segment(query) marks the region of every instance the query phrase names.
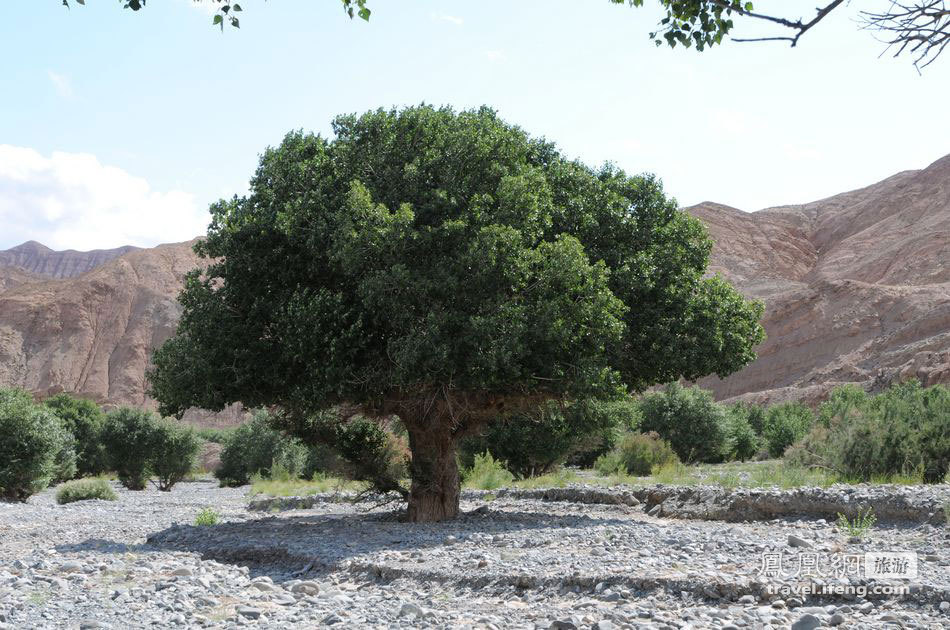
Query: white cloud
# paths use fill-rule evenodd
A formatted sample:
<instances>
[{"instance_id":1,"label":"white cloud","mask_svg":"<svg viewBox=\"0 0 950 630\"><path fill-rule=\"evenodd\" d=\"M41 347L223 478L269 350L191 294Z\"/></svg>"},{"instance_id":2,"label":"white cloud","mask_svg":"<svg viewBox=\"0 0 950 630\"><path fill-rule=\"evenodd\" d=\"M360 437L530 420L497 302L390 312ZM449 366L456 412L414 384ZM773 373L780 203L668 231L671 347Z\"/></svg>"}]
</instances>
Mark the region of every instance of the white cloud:
<instances>
[{"instance_id":1,"label":"white cloud","mask_svg":"<svg viewBox=\"0 0 950 630\"><path fill-rule=\"evenodd\" d=\"M455 16L439 12L440 13L432 13L431 16L433 20L436 20L448 22L458 26L464 25L464 21L462 18Z\"/></svg>"},{"instance_id":2,"label":"white cloud","mask_svg":"<svg viewBox=\"0 0 950 630\"><path fill-rule=\"evenodd\" d=\"M74 94L71 83L68 77L57 73L49 69L47 72L48 77L59 96L66 99L73 99Z\"/></svg>"},{"instance_id":3,"label":"white cloud","mask_svg":"<svg viewBox=\"0 0 950 630\"><path fill-rule=\"evenodd\" d=\"M499 50L488 50L484 51L484 55L489 61L493 62L497 62L501 61L505 59L505 55L503 51Z\"/></svg>"},{"instance_id":4,"label":"white cloud","mask_svg":"<svg viewBox=\"0 0 950 630\"><path fill-rule=\"evenodd\" d=\"M37 240L54 249L77 249L82 250L117 247L122 245L153 246L159 243L188 240L204 232L209 221L207 209L199 205L192 194L180 190L154 191L144 178L134 176L120 168L103 164L92 154L55 152L47 158L33 149L0 144L0 247L8 247L27 240Z\"/></svg>"}]
</instances>

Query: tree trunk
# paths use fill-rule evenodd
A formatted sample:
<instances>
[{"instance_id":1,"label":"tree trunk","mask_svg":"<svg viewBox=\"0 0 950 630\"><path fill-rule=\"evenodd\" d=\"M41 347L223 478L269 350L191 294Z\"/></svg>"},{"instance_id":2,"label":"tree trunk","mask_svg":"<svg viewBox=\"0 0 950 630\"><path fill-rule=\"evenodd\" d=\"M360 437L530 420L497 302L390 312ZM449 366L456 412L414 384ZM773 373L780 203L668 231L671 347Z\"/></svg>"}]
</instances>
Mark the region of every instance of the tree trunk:
<instances>
[{"instance_id":1,"label":"tree trunk","mask_svg":"<svg viewBox=\"0 0 950 630\"><path fill-rule=\"evenodd\" d=\"M448 422L440 422L440 418L429 418L418 423L406 422L412 458L410 470L411 482L408 510L408 514L410 522L436 522L455 518L459 514L460 481L456 453L456 443Z\"/></svg>"}]
</instances>

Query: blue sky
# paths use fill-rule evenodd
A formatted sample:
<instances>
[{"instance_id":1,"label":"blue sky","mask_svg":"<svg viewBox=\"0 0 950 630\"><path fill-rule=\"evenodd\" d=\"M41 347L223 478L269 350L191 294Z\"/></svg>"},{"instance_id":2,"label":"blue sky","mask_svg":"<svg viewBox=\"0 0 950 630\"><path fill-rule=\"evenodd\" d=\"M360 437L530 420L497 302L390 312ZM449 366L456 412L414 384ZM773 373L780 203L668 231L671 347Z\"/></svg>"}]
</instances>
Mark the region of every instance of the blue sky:
<instances>
[{"instance_id":1,"label":"blue sky","mask_svg":"<svg viewBox=\"0 0 950 630\"><path fill-rule=\"evenodd\" d=\"M781 44L727 44L707 52L654 47L647 35L659 17L655 7L635 9L598 0L371 0L372 21L348 20L336 0L244 0L241 30L211 28L211 12L186 0L153 0L139 13L121 9L115 0L87 0L87 6L65 10L58 0L3 0L0 11L0 249L34 238L56 248L83 249L186 240L204 231L209 201L244 191L262 148L278 143L288 130L300 128L326 133L335 114L424 102L465 108L489 103L510 121L557 142L567 154L596 165L609 159L630 172L652 171L663 179L668 192L685 205L709 199L750 211L777 204L806 202L875 182L898 171L923 167L950 152L950 128L941 112L950 101L950 56L938 60L919 76L908 59L877 58L883 46L855 25L857 7L847 6L805 36L797 49ZM814 2L763 1L756 6L797 7L807 14ZM738 22L744 36L762 32Z\"/></svg>"}]
</instances>

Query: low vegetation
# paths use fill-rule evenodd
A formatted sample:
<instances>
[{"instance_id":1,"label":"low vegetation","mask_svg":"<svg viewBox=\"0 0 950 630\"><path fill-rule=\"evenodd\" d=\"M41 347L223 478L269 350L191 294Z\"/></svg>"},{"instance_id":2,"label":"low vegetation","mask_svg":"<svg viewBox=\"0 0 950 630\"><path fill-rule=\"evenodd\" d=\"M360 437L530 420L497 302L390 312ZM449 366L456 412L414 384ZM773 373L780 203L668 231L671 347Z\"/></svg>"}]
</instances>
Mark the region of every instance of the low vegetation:
<instances>
[{"instance_id":1,"label":"low vegetation","mask_svg":"<svg viewBox=\"0 0 950 630\"><path fill-rule=\"evenodd\" d=\"M69 481L58 487L56 494L56 500L58 504L66 504L79 501L96 499L101 500L114 501L119 498L107 480L100 478L86 478Z\"/></svg>"},{"instance_id":2,"label":"low vegetation","mask_svg":"<svg viewBox=\"0 0 950 630\"><path fill-rule=\"evenodd\" d=\"M25 501L29 496L46 488L50 483L72 477L75 471L74 440L58 417L46 407L36 404L27 392L13 389L0 389L0 499L10 501Z\"/></svg>"},{"instance_id":3,"label":"low vegetation","mask_svg":"<svg viewBox=\"0 0 950 630\"><path fill-rule=\"evenodd\" d=\"M473 466L462 471L462 478L463 486L467 488L486 490L491 490L510 485L514 479L514 475L507 468L503 462L496 460L490 453L487 452L474 456Z\"/></svg>"},{"instance_id":4,"label":"low vegetation","mask_svg":"<svg viewBox=\"0 0 950 630\"><path fill-rule=\"evenodd\" d=\"M835 390L815 413L797 402L765 407L743 403L724 406L714 402L708 392L675 384L637 399L587 400L569 405L541 402L534 419L498 423L490 431L464 442L459 454L463 487L476 489L561 487L574 482L600 485L709 484L729 488L828 486L837 483L916 484L946 481L950 454L950 389L943 386L925 387L909 381L872 396L852 384ZM106 478L117 479L128 489L143 490L150 479L164 492L194 475L196 458L204 438L222 441L221 465L214 473L222 485L251 485L251 495L291 496L341 491L370 492L376 474L404 483L408 476L407 434L396 417L385 426L356 417L344 424L332 422L337 448L310 445L275 428L281 424L263 410L241 426L229 429L199 430L139 409L121 408L104 415L94 403L62 394L37 404L26 391L0 389L0 500L23 501L46 487L94 471L57 489L57 501L114 498ZM319 416L309 419L314 435L323 430ZM702 430L710 439L697 439Z\"/></svg>"},{"instance_id":5,"label":"low vegetation","mask_svg":"<svg viewBox=\"0 0 950 630\"><path fill-rule=\"evenodd\" d=\"M212 526L218 524L220 520L219 514L212 508L208 507L203 509L196 515L195 522L195 526Z\"/></svg>"},{"instance_id":6,"label":"low vegetation","mask_svg":"<svg viewBox=\"0 0 950 630\"><path fill-rule=\"evenodd\" d=\"M201 441L194 429L170 420L164 419L156 422L153 426L153 433L150 451L149 469L156 477L159 490L168 491L177 483L187 477L194 468L201 445Z\"/></svg>"},{"instance_id":7,"label":"low vegetation","mask_svg":"<svg viewBox=\"0 0 950 630\"><path fill-rule=\"evenodd\" d=\"M839 513L837 523L838 528L852 538L863 539L870 531L876 522L876 517L873 513L872 508L870 507L863 511L859 509L856 515L853 519L848 519L846 515Z\"/></svg>"},{"instance_id":8,"label":"low vegetation","mask_svg":"<svg viewBox=\"0 0 950 630\"><path fill-rule=\"evenodd\" d=\"M884 478L908 478L930 483L940 483L946 479L950 468L950 389L940 385L925 388L915 381L894 385L876 396L870 396L853 387L835 391L820 410L819 421L804 438L788 452L787 460L798 465L828 470L848 479L867 481Z\"/></svg>"},{"instance_id":9,"label":"low vegetation","mask_svg":"<svg viewBox=\"0 0 950 630\"><path fill-rule=\"evenodd\" d=\"M727 456L729 449L725 410L715 402L710 392L696 387L685 388L674 382L666 386L662 391L646 393L640 401L642 419L641 431L656 433L668 442L681 461L710 463L723 461Z\"/></svg>"},{"instance_id":10,"label":"low vegetation","mask_svg":"<svg viewBox=\"0 0 950 630\"><path fill-rule=\"evenodd\" d=\"M679 462L680 460L668 442L662 439L658 433L654 432L644 433L632 433L625 435L615 449L601 456L595 463L596 470L605 477L619 473L640 476L649 475L655 469Z\"/></svg>"}]
</instances>

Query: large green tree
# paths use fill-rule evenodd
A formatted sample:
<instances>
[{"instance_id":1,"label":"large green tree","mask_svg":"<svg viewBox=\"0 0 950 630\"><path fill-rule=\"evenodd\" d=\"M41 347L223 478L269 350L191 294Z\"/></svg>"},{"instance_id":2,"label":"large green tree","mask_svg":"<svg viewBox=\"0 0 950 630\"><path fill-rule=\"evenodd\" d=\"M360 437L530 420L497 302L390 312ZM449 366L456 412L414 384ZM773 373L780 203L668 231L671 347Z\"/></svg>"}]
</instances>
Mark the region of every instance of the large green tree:
<instances>
[{"instance_id":1,"label":"large green tree","mask_svg":"<svg viewBox=\"0 0 950 630\"><path fill-rule=\"evenodd\" d=\"M804 35L844 4L846 0L827 0L824 5L800 13L800 7L784 3L781 8L758 9L759 3L746 0L657 0L664 14L656 30L649 35L659 45L694 47L699 51L722 42L725 37L731 36L736 18L747 24L756 23L772 26L773 31L753 38L731 37L736 42L771 41L786 42L794 47ZM945 0L896 0L885 4L880 11L859 11L857 23L863 28L874 32L895 56L906 54L913 58L915 66L921 68L933 62L950 43L950 8ZM241 5L233 0L192 0L214 5L219 9L213 19L214 25L239 27L238 12L242 11ZM371 11L366 0L341 0L344 11L351 17L358 16L369 21ZM145 7L147 0L118 0L125 8L139 10ZM643 6L645 0L606 0L613 4L626 4L637 7ZM68 7L70 3L85 4L85 0L62 0L63 5Z\"/></svg>"},{"instance_id":2,"label":"large green tree","mask_svg":"<svg viewBox=\"0 0 950 630\"><path fill-rule=\"evenodd\" d=\"M597 170L567 159L551 144L503 121L488 107L462 112L423 106L337 117L332 140L296 131L263 155L247 196L214 203L208 234L195 248L209 266L189 275L180 298L184 310L177 334L155 353L151 384L165 414L180 414L192 405L217 411L232 402L277 408L295 433L318 439L334 432L314 430L306 419L336 405L340 422L398 414L407 428L411 453L409 515L412 520L440 520L457 514L459 491L455 444L489 421L534 408L543 400L603 397L677 379L730 374L754 359L753 347L763 338L760 304L746 301L719 276L704 277L711 244L700 222L679 210L653 176L629 176L609 164Z\"/></svg>"}]
</instances>

